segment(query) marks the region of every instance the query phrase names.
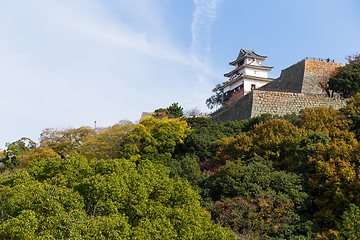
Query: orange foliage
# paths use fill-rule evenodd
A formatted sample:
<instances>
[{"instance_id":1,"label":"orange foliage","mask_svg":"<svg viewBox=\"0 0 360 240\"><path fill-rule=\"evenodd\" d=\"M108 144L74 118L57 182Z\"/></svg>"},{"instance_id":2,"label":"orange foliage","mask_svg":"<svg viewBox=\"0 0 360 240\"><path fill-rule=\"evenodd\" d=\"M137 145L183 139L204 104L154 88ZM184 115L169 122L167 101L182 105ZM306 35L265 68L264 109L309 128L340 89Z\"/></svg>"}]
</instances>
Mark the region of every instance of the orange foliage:
<instances>
[{"instance_id":1,"label":"orange foliage","mask_svg":"<svg viewBox=\"0 0 360 240\"><path fill-rule=\"evenodd\" d=\"M330 70L326 72L319 78L317 80L319 84L322 91L327 93L328 97L333 97L334 90L331 90L328 83L329 80L332 76L337 74L339 70L340 69L336 68L332 70Z\"/></svg>"},{"instance_id":2,"label":"orange foliage","mask_svg":"<svg viewBox=\"0 0 360 240\"><path fill-rule=\"evenodd\" d=\"M360 55L358 52L357 54L349 55L345 58L348 60L349 64L353 63L358 62L360 63Z\"/></svg>"}]
</instances>

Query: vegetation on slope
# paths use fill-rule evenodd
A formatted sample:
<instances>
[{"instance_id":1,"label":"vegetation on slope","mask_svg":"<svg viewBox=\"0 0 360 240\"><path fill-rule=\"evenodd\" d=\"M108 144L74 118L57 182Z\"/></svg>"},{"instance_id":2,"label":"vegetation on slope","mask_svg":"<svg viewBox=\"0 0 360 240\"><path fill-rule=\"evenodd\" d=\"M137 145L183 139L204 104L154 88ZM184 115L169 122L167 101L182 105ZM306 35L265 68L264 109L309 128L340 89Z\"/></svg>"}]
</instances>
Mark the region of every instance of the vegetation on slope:
<instances>
[{"instance_id":1,"label":"vegetation on slope","mask_svg":"<svg viewBox=\"0 0 360 240\"><path fill-rule=\"evenodd\" d=\"M94 129L87 127L64 129L45 129L40 135L40 141L38 145L30 139L22 138L15 142L8 143L0 155L2 178L0 182L0 207L1 211L0 238L9 239L204 239L358 239L360 212L360 146L358 142L360 134L360 120L359 115L360 93L352 95L344 108L340 110L324 107L303 110L299 116L293 114L282 117L267 114L246 120L215 123L206 118L175 118L182 115L182 108L175 103L165 111L172 111L171 118L148 118L136 125L126 120L104 129Z\"/></svg>"}]
</instances>

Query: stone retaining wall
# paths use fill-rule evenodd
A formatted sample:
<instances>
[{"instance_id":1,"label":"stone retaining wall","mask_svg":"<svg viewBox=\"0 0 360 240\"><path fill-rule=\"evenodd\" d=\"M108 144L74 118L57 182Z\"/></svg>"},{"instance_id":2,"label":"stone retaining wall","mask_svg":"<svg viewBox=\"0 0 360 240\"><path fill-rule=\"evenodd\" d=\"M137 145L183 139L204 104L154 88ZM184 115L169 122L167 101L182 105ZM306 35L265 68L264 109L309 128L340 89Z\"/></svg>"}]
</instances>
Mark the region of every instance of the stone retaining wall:
<instances>
[{"instance_id":1,"label":"stone retaining wall","mask_svg":"<svg viewBox=\"0 0 360 240\"><path fill-rule=\"evenodd\" d=\"M346 105L346 101L339 98L330 98L322 96L316 95L308 95L301 93L278 92L274 91L263 91L255 90L253 94L253 100L251 117L259 116L264 113L268 113L281 116L290 113L294 113L298 114L302 110L306 108L311 108L323 106L333 107L335 109L339 109Z\"/></svg>"},{"instance_id":2,"label":"stone retaining wall","mask_svg":"<svg viewBox=\"0 0 360 240\"><path fill-rule=\"evenodd\" d=\"M301 92L305 94L320 95L326 95L326 94L320 87L319 83L319 79L324 78L328 78L335 69L344 65L341 63L335 63L319 61L311 60L304 60L305 64L304 69L304 74L302 88Z\"/></svg>"},{"instance_id":3,"label":"stone retaining wall","mask_svg":"<svg viewBox=\"0 0 360 240\"><path fill-rule=\"evenodd\" d=\"M253 95L254 91L252 91L247 94L237 101L231 106L226 107L226 105L221 109L211 115L211 119L215 122L239 120L242 120L247 119L251 117L253 100Z\"/></svg>"},{"instance_id":4,"label":"stone retaining wall","mask_svg":"<svg viewBox=\"0 0 360 240\"><path fill-rule=\"evenodd\" d=\"M336 109L340 109L347 104L345 100L338 98L331 98L315 95L308 95L301 93L296 93L272 91L253 90L253 91L242 98L232 106L216 113L210 118L216 122L234 120L242 120L258 116L265 113L269 113L273 115L280 115L280 116L291 113L295 113L297 114L303 109L323 106L332 107Z\"/></svg>"},{"instance_id":5,"label":"stone retaining wall","mask_svg":"<svg viewBox=\"0 0 360 240\"><path fill-rule=\"evenodd\" d=\"M305 61L303 60L281 71L281 73L280 77L265 85L260 88L260 90L283 90L291 92L301 92L305 66Z\"/></svg>"}]
</instances>

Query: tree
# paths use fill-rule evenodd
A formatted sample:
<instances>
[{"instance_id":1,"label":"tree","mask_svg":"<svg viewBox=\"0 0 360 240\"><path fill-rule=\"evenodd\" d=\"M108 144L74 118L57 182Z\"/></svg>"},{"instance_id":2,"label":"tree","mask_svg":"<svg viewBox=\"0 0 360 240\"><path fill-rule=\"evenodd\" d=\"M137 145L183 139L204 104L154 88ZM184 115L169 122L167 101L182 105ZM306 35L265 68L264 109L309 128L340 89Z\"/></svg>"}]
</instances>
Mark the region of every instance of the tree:
<instances>
[{"instance_id":1,"label":"tree","mask_svg":"<svg viewBox=\"0 0 360 240\"><path fill-rule=\"evenodd\" d=\"M359 144L355 141L349 143L340 139L338 139L330 145L326 144L326 145L319 144L315 147L315 151L309 159L308 166L309 170L308 177L308 185L315 204L317 206L317 210L314 215L315 219L322 227L325 235L329 236L330 231L335 229L336 223L340 221L343 213L351 203L360 204L358 196L360 189L360 173L359 169L360 163L359 159L360 153L360 149Z\"/></svg>"},{"instance_id":2,"label":"tree","mask_svg":"<svg viewBox=\"0 0 360 240\"><path fill-rule=\"evenodd\" d=\"M79 153L80 146L82 145L88 136L96 134L96 131L90 127L85 127L83 126L78 128L72 128L61 130L54 129L50 128L44 129L40 135L40 147L46 147L50 148L63 158L70 156L72 154Z\"/></svg>"},{"instance_id":3,"label":"tree","mask_svg":"<svg viewBox=\"0 0 360 240\"><path fill-rule=\"evenodd\" d=\"M223 92L218 89L222 86L219 84L212 90L215 93L211 97L206 100L206 104L209 109L213 109L215 107L222 106L223 102Z\"/></svg>"},{"instance_id":4,"label":"tree","mask_svg":"<svg viewBox=\"0 0 360 240\"><path fill-rule=\"evenodd\" d=\"M112 126L98 130L95 134L91 134L87 136L79 148L79 154L84 156L90 159L94 158L99 159L108 159L119 158L120 154L121 144L125 136L133 129L135 125L131 121L123 120L118 123Z\"/></svg>"},{"instance_id":5,"label":"tree","mask_svg":"<svg viewBox=\"0 0 360 240\"><path fill-rule=\"evenodd\" d=\"M298 221L296 220L297 216L294 211L294 205L290 200L277 198L269 194L264 193L255 197L236 197L222 202L217 200L210 209L213 220L225 227L228 227L237 235L238 239L290 239L302 233L296 229ZM313 239L315 235L310 232L311 224L306 224L310 226L309 232L304 232L304 236L311 234Z\"/></svg>"},{"instance_id":6,"label":"tree","mask_svg":"<svg viewBox=\"0 0 360 240\"><path fill-rule=\"evenodd\" d=\"M223 103L223 105L226 104L224 105L228 107L232 106L238 102L240 98L241 99L244 95L243 92L238 91L233 93L232 93L231 97Z\"/></svg>"},{"instance_id":7,"label":"tree","mask_svg":"<svg viewBox=\"0 0 360 240\"><path fill-rule=\"evenodd\" d=\"M169 178L168 173L161 165L153 164L149 161L142 161L137 164L126 159L90 161L78 156L62 159L50 159L32 163L28 170L24 170L1 180L0 189L0 213L2 220L0 224L0 238L5 239L220 239L235 239L234 234L216 224L211 223L209 214L200 207L197 195L186 182Z\"/></svg>"},{"instance_id":8,"label":"tree","mask_svg":"<svg viewBox=\"0 0 360 240\"><path fill-rule=\"evenodd\" d=\"M249 159L247 165L242 166L232 163L222 167L209 177L210 181L210 189L211 195L216 202L210 209L214 221L224 226L230 227L238 236L243 236L248 235L249 239L264 239L271 236L281 239L290 239L297 235L310 236L314 237L314 232L317 232L316 224L311 223L309 213L310 196L305 191L302 185L302 178L294 173L286 173L282 171L275 171L270 161L267 161L260 157Z\"/></svg>"},{"instance_id":9,"label":"tree","mask_svg":"<svg viewBox=\"0 0 360 240\"><path fill-rule=\"evenodd\" d=\"M21 161L21 166L27 168L31 162L35 160L38 161L43 161L49 158L60 158L60 155L59 155L52 149L48 147L38 147L36 148L31 150L23 153L20 156L19 154L19 158Z\"/></svg>"},{"instance_id":10,"label":"tree","mask_svg":"<svg viewBox=\"0 0 360 240\"><path fill-rule=\"evenodd\" d=\"M182 143L187 134L191 132L186 122L179 119L163 119L161 120L153 118L146 118L134 127L125 137L121 145L120 154L123 157L136 160L141 159L146 159L163 164L170 161L177 145Z\"/></svg>"},{"instance_id":11,"label":"tree","mask_svg":"<svg viewBox=\"0 0 360 240\"><path fill-rule=\"evenodd\" d=\"M25 137L22 138L12 143L6 143L6 145L7 149L0 152L0 162L1 162L5 165L5 169L11 170L15 168L15 167L19 167L21 163L21 155L22 155L36 148L36 143L30 139Z\"/></svg>"},{"instance_id":12,"label":"tree","mask_svg":"<svg viewBox=\"0 0 360 240\"><path fill-rule=\"evenodd\" d=\"M340 224L338 224L338 231L334 231L335 238L333 239L338 240L359 240L360 238L359 234L360 230L360 211L359 207L354 204L350 204L349 206L349 210L344 213L344 221Z\"/></svg>"},{"instance_id":13,"label":"tree","mask_svg":"<svg viewBox=\"0 0 360 240\"><path fill-rule=\"evenodd\" d=\"M167 108L168 112L169 115L173 117L178 118L182 117L184 115L183 110L183 108L182 107L177 104L179 103L174 103Z\"/></svg>"},{"instance_id":14,"label":"tree","mask_svg":"<svg viewBox=\"0 0 360 240\"><path fill-rule=\"evenodd\" d=\"M171 160L171 161L166 164L170 172L170 177L174 179L178 179L178 178L186 180L193 186L196 186L201 179L202 179L201 174L200 168L198 162L198 157L195 155L188 154L178 160L176 159Z\"/></svg>"},{"instance_id":15,"label":"tree","mask_svg":"<svg viewBox=\"0 0 360 240\"><path fill-rule=\"evenodd\" d=\"M334 93L334 89L331 89L329 85L329 78L337 74L338 72L338 68L335 69L331 70L330 70L326 72L318 79L317 80L323 92L325 91L326 92L328 97L331 98L332 98Z\"/></svg>"},{"instance_id":16,"label":"tree","mask_svg":"<svg viewBox=\"0 0 360 240\"><path fill-rule=\"evenodd\" d=\"M360 91L360 62L358 61L354 61L344 66L339 68L337 74L336 74L331 77L330 78L328 82L329 86L330 89L340 94L343 98L347 98L353 96L358 92Z\"/></svg>"},{"instance_id":17,"label":"tree","mask_svg":"<svg viewBox=\"0 0 360 240\"><path fill-rule=\"evenodd\" d=\"M155 110L153 115L151 116L158 118L167 117L169 112L168 109L160 108Z\"/></svg>"},{"instance_id":18,"label":"tree","mask_svg":"<svg viewBox=\"0 0 360 240\"><path fill-rule=\"evenodd\" d=\"M185 111L185 115L187 116L194 117L201 114L201 112L199 108L197 107L193 107L195 108L192 108L188 110Z\"/></svg>"},{"instance_id":19,"label":"tree","mask_svg":"<svg viewBox=\"0 0 360 240\"><path fill-rule=\"evenodd\" d=\"M187 120L194 126L194 130L185 138L183 148L178 151L177 154L191 153L196 154L199 158L201 162L205 161L207 159L211 158L215 155L216 149L214 146L214 142L222 138L227 137L233 137L241 133L244 126L243 121L234 121L214 123L212 124L208 121L212 120L203 120L196 118L193 120ZM197 127L196 124L200 124Z\"/></svg>"},{"instance_id":20,"label":"tree","mask_svg":"<svg viewBox=\"0 0 360 240\"><path fill-rule=\"evenodd\" d=\"M346 106L342 109L342 111L345 117L350 120L350 129L355 132L358 140L360 139L360 93L357 93L356 95L347 100Z\"/></svg>"},{"instance_id":21,"label":"tree","mask_svg":"<svg viewBox=\"0 0 360 240\"><path fill-rule=\"evenodd\" d=\"M358 53L356 54L348 55L346 58L351 65L351 63L360 62L360 54Z\"/></svg>"},{"instance_id":22,"label":"tree","mask_svg":"<svg viewBox=\"0 0 360 240\"><path fill-rule=\"evenodd\" d=\"M227 162L234 162L242 165L246 160L256 156L260 156L267 160L271 160L275 168L288 171L292 171L296 168L298 159L294 158L299 142L305 135L305 131L296 127L286 120L271 119L266 122L255 125L253 129L245 133L232 138L224 138L214 143L214 146L217 147L216 157L215 158L223 164Z\"/></svg>"},{"instance_id":23,"label":"tree","mask_svg":"<svg viewBox=\"0 0 360 240\"><path fill-rule=\"evenodd\" d=\"M294 173L288 173L281 171L277 171L272 167L272 163L260 157L256 157L248 160L249 164L243 166L234 163L228 164L218 169L215 174L211 175L210 178L212 182L212 186L211 193L214 201L220 200L224 201L228 198L232 198L238 196L252 196L254 197L263 193L268 193L274 196L284 197L292 201L298 209L305 209L304 204L306 205L308 196L304 191L302 185L302 179Z\"/></svg>"},{"instance_id":24,"label":"tree","mask_svg":"<svg viewBox=\"0 0 360 240\"><path fill-rule=\"evenodd\" d=\"M318 107L306 109L301 111L300 118L300 122L299 126L304 128L308 131L325 131L332 135L331 133L335 130L341 130L341 131L350 129L349 125L352 123L348 120L342 112L331 107Z\"/></svg>"}]
</instances>

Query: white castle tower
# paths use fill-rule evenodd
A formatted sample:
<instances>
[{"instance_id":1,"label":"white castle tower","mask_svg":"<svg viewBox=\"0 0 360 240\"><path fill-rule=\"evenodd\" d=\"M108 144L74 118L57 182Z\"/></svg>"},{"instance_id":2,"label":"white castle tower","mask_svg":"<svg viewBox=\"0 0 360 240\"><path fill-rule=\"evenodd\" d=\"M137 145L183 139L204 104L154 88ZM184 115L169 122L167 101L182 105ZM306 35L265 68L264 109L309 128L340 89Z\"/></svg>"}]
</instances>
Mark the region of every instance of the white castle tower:
<instances>
[{"instance_id":1,"label":"white castle tower","mask_svg":"<svg viewBox=\"0 0 360 240\"><path fill-rule=\"evenodd\" d=\"M262 66L262 61L266 60L268 57L256 54L254 50L251 51L241 48L240 52L236 60L228 64L235 66L234 70L228 73L224 74L225 77L229 77L229 82L219 88L224 94L224 102L226 101L236 93L239 97L243 96L249 92L262 86L273 80L272 78L268 78L268 72L274 68L272 67Z\"/></svg>"}]
</instances>

